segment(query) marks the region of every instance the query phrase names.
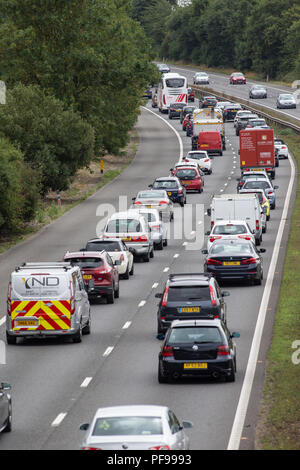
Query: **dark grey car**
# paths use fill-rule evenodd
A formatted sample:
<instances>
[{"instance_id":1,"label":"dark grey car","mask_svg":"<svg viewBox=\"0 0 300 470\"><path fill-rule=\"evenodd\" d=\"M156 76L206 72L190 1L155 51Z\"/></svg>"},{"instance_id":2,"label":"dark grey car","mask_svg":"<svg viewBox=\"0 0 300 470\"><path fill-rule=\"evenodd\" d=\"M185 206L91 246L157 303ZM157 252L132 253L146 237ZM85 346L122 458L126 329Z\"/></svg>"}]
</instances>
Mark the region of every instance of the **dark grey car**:
<instances>
[{"instance_id":1,"label":"dark grey car","mask_svg":"<svg viewBox=\"0 0 300 470\"><path fill-rule=\"evenodd\" d=\"M12 414L11 397L9 393L10 389L11 389L10 385L4 382L1 382L0 385L0 432L10 432L12 427Z\"/></svg>"},{"instance_id":2,"label":"dark grey car","mask_svg":"<svg viewBox=\"0 0 300 470\"><path fill-rule=\"evenodd\" d=\"M261 85L253 85L250 89L249 94L249 98L252 99L260 99L267 98L267 91L265 87Z\"/></svg>"}]
</instances>

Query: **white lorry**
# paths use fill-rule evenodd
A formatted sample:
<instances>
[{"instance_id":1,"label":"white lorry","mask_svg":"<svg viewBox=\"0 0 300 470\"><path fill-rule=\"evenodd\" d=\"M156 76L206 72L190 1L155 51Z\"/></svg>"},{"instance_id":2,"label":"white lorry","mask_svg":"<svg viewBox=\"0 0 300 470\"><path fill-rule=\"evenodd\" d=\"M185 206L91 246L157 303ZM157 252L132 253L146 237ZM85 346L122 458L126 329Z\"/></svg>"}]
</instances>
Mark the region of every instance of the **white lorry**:
<instances>
[{"instance_id":1,"label":"white lorry","mask_svg":"<svg viewBox=\"0 0 300 470\"><path fill-rule=\"evenodd\" d=\"M255 236L255 241L256 245L260 245L262 240L262 228L266 217L260 205L257 195L255 194L229 194L215 195L212 200L210 208L207 210L207 214L211 217L211 227L212 229L216 221L225 220L245 220Z\"/></svg>"}]
</instances>

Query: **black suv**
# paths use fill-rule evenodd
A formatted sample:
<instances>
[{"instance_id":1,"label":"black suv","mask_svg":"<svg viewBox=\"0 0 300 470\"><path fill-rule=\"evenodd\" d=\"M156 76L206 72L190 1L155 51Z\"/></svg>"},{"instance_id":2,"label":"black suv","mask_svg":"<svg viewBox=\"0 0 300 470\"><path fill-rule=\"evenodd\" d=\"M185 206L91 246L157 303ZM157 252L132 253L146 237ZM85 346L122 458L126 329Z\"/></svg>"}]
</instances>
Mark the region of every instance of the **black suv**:
<instances>
[{"instance_id":1,"label":"black suv","mask_svg":"<svg viewBox=\"0 0 300 470\"><path fill-rule=\"evenodd\" d=\"M250 114L248 115L239 117L237 120L236 127L236 135L238 136L241 129L245 129L247 127L249 119L256 119L259 117L255 114Z\"/></svg>"},{"instance_id":2,"label":"black suv","mask_svg":"<svg viewBox=\"0 0 300 470\"><path fill-rule=\"evenodd\" d=\"M210 319L219 318L226 324L226 304L223 297L228 296L229 292L221 292L218 282L209 273L196 273L194 274L187 273L183 274L171 274L168 279L163 293L159 293L154 296L161 299L158 305L157 320L157 333L160 334L166 332L168 328L174 320L198 319Z\"/></svg>"},{"instance_id":3,"label":"black suv","mask_svg":"<svg viewBox=\"0 0 300 470\"><path fill-rule=\"evenodd\" d=\"M226 106L225 106L223 110L223 118L224 122L229 121L233 121L236 115L237 111L241 110L242 108L243 107L239 104L230 104Z\"/></svg>"},{"instance_id":4,"label":"black suv","mask_svg":"<svg viewBox=\"0 0 300 470\"><path fill-rule=\"evenodd\" d=\"M175 203L179 203L183 207L186 202L186 188L183 186L178 178L173 176L164 177L156 178L153 184L150 184L149 187L153 189L162 189L166 191L170 200Z\"/></svg>"}]
</instances>

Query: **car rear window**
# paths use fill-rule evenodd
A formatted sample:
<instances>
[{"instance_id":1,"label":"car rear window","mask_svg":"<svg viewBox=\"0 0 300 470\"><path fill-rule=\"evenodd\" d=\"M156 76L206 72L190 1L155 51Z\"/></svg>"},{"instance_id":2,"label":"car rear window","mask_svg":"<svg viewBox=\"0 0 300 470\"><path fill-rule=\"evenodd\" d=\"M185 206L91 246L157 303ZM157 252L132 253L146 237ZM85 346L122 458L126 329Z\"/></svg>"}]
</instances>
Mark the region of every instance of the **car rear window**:
<instances>
[{"instance_id":1,"label":"car rear window","mask_svg":"<svg viewBox=\"0 0 300 470\"><path fill-rule=\"evenodd\" d=\"M129 233L140 232L142 231L142 227L140 221L136 219L132 219L128 218L129 219L114 219L108 222L106 230L106 232L115 233L125 233L123 232Z\"/></svg>"},{"instance_id":2,"label":"car rear window","mask_svg":"<svg viewBox=\"0 0 300 470\"><path fill-rule=\"evenodd\" d=\"M250 244L246 243L240 244L237 241L233 244L224 244L226 243L219 244L215 241L212 246L210 251L210 255L234 256L235 255L252 255L254 252Z\"/></svg>"},{"instance_id":3,"label":"car rear window","mask_svg":"<svg viewBox=\"0 0 300 470\"><path fill-rule=\"evenodd\" d=\"M74 266L78 266L81 268L96 268L100 267L104 265L104 263L102 259L97 257L76 257L72 258L68 258L67 260Z\"/></svg>"},{"instance_id":4,"label":"car rear window","mask_svg":"<svg viewBox=\"0 0 300 470\"><path fill-rule=\"evenodd\" d=\"M170 286L168 294L168 301L178 301L199 300L211 300L211 296L208 284L207 286Z\"/></svg>"},{"instance_id":5,"label":"car rear window","mask_svg":"<svg viewBox=\"0 0 300 470\"><path fill-rule=\"evenodd\" d=\"M175 181L157 181L156 183L155 181L153 187L156 188L173 189L177 189L178 187L178 183Z\"/></svg>"},{"instance_id":6,"label":"car rear window","mask_svg":"<svg viewBox=\"0 0 300 470\"><path fill-rule=\"evenodd\" d=\"M186 158L189 158L197 160L203 159L208 157L208 155L204 152L199 153L201 152L192 152L188 154Z\"/></svg>"},{"instance_id":7,"label":"car rear window","mask_svg":"<svg viewBox=\"0 0 300 470\"><path fill-rule=\"evenodd\" d=\"M213 234L226 235L236 235L240 234L247 233L246 227L243 225L239 225L228 224L224 225L219 225L215 226L213 233Z\"/></svg>"},{"instance_id":8,"label":"car rear window","mask_svg":"<svg viewBox=\"0 0 300 470\"><path fill-rule=\"evenodd\" d=\"M264 181L249 181L245 183L243 187L245 189L267 189L270 187L268 183Z\"/></svg>"},{"instance_id":9,"label":"car rear window","mask_svg":"<svg viewBox=\"0 0 300 470\"><path fill-rule=\"evenodd\" d=\"M160 417L142 416L121 416L119 417L105 417L97 419L92 434L94 436L117 436L138 435L142 436L157 435L163 434L162 421Z\"/></svg>"},{"instance_id":10,"label":"car rear window","mask_svg":"<svg viewBox=\"0 0 300 470\"><path fill-rule=\"evenodd\" d=\"M181 328L173 328L168 339L168 343L176 344L185 343L189 344L194 343L218 343L222 342L222 335L217 327L185 327Z\"/></svg>"},{"instance_id":11,"label":"car rear window","mask_svg":"<svg viewBox=\"0 0 300 470\"><path fill-rule=\"evenodd\" d=\"M195 178L197 175L196 171L192 169L181 169L176 172L176 176L179 178Z\"/></svg>"},{"instance_id":12,"label":"car rear window","mask_svg":"<svg viewBox=\"0 0 300 470\"><path fill-rule=\"evenodd\" d=\"M158 190L154 191L142 192L138 193L137 199L146 199L157 198L161 198L165 197L165 193L161 191L156 191Z\"/></svg>"},{"instance_id":13,"label":"car rear window","mask_svg":"<svg viewBox=\"0 0 300 470\"><path fill-rule=\"evenodd\" d=\"M100 251L104 250L110 252L117 252L122 251L120 247L120 244L116 241L98 241L96 242L91 242L87 244L86 249L88 251Z\"/></svg>"}]
</instances>

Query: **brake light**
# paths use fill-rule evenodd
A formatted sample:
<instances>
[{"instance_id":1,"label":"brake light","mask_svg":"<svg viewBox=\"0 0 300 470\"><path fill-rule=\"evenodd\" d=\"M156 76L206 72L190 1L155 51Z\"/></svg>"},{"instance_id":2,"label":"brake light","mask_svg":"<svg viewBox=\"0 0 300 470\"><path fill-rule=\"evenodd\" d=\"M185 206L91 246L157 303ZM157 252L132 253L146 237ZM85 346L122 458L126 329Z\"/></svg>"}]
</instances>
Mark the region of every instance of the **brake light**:
<instances>
[{"instance_id":1,"label":"brake light","mask_svg":"<svg viewBox=\"0 0 300 470\"><path fill-rule=\"evenodd\" d=\"M86 450L84 451L89 450L95 450L96 451L101 450L103 449L91 447L82 447L82 450Z\"/></svg>"},{"instance_id":2,"label":"brake light","mask_svg":"<svg viewBox=\"0 0 300 470\"><path fill-rule=\"evenodd\" d=\"M256 258L252 258L254 257L247 259L246 260L242 260L241 263L242 265L255 264L256 264Z\"/></svg>"},{"instance_id":3,"label":"brake light","mask_svg":"<svg viewBox=\"0 0 300 470\"><path fill-rule=\"evenodd\" d=\"M163 103L165 106L166 102L165 95L163 95Z\"/></svg>"},{"instance_id":4,"label":"brake light","mask_svg":"<svg viewBox=\"0 0 300 470\"><path fill-rule=\"evenodd\" d=\"M7 305L7 311L8 315L11 315L11 282L9 282L8 287Z\"/></svg>"},{"instance_id":5,"label":"brake light","mask_svg":"<svg viewBox=\"0 0 300 470\"><path fill-rule=\"evenodd\" d=\"M208 158L203 161L205 162L209 162L211 160Z\"/></svg>"},{"instance_id":6,"label":"brake light","mask_svg":"<svg viewBox=\"0 0 300 470\"><path fill-rule=\"evenodd\" d=\"M162 356L165 357L172 357L174 355L173 351L173 347L169 346L164 346L162 352Z\"/></svg>"},{"instance_id":7,"label":"brake light","mask_svg":"<svg viewBox=\"0 0 300 470\"><path fill-rule=\"evenodd\" d=\"M75 310L75 300L74 295L73 284L71 280L70 283L70 310L71 314L74 314Z\"/></svg>"},{"instance_id":8,"label":"brake light","mask_svg":"<svg viewBox=\"0 0 300 470\"><path fill-rule=\"evenodd\" d=\"M206 262L207 265L222 265L222 262L221 261L209 258Z\"/></svg>"},{"instance_id":9,"label":"brake light","mask_svg":"<svg viewBox=\"0 0 300 470\"><path fill-rule=\"evenodd\" d=\"M182 189L179 189L178 192L178 194L182 194L183 193Z\"/></svg>"},{"instance_id":10,"label":"brake light","mask_svg":"<svg viewBox=\"0 0 300 470\"><path fill-rule=\"evenodd\" d=\"M256 220L256 230L259 230L259 220Z\"/></svg>"},{"instance_id":11,"label":"brake light","mask_svg":"<svg viewBox=\"0 0 300 470\"><path fill-rule=\"evenodd\" d=\"M247 235L238 235L238 238L245 239L245 240L249 240L250 242L251 238L251 237Z\"/></svg>"},{"instance_id":12,"label":"brake light","mask_svg":"<svg viewBox=\"0 0 300 470\"><path fill-rule=\"evenodd\" d=\"M168 204L168 201L163 201L165 200L161 201L160 201L159 205Z\"/></svg>"},{"instance_id":13,"label":"brake light","mask_svg":"<svg viewBox=\"0 0 300 470\"><path fill-rule=\"evenodd\" d=\"M288 148L286 146L282 146L281 149L285 149L284 150Z\"/></svg>"},{"instance_id":14,"label":"brake light","mask_svg":"<svg viewBox=\"0 0 300 470\"><path fill-rule=\"evenodd\" d=\"M124 256L125 255L121 254L120 259L121 262L124 261Z\"/></svg>"},{"instance_id":15,"label":"brake light","mask_svg":"<svg viewBox=\"0 0 300 470\"><path fill-rule=\"evenodd\" d=\"M158 446L150 447L149 450L170 450L170 447L167 445L160 445Z\"/></svg>"},{"instance_id":16,"label":"brake light","mask_svg":"<svg viewBox=\"0 0 300 470\"><path fill-rule=\"evenodd\" d=\"M218 239L221 239L223 237L221 236L211 236L209 240L211 243Z\"/></svg>"},{"instance_id":17,"label":"brake light","mask_svg":"<svg viewBox=\"0 0 300 470\"><path fill-rule=\"evenodd\" d=\"M229 350L228 346L224 345L222 345L218 346L218 348L217 355L220 356L225 356L230 355L230 348Z\"/></svg>"},{"instance_id":18,"label":"brake light","mask_svg":"<svg viewBox=\"0 0 300 470\"><path fill-rule=\"evenodd\" d=\"M164 293L162 302L162 306L165 307L167 304L168 294L169 290L169 286L167 286Z\"/></svg>"},{"instance_id":19,"label":"brake light","mask_svg":"<svg viewBox=\"0 0 300 470\"><path fill-rule=\"evenodd\" d=\"M185 158L185 161L188 162L189 162L189 159Z\"/></svg>"},{"instance_id":20,"label":"brake light","mask_svg":"<svg viewBox=\"0 0 300 470\"><path fill-rule=\"evenodd\" d=\"M136 201L135 200L134 205L139 205L137 204L141 205L141 202L140 201Z\"/></svg>"},{"instance_id":21,"label":"brake light","mask_svg":"<svg viewBox=\"0 0 300 470\"><path fill-rule=\"evenodd\" d=\"M160 225L154 225L156 226L152 226L151 229L154 231L160 231Z\"/></svg>"},{"instance_id":22,"label":"brake light","mask_svg":"<svg viewBox=\"0 0 300 470\"><path fill-rule=\"evenodd\" d=\"M209 289L211 297L212 305L215 306L217 305L217 302L214 290L212 286L210 284Z\"/></svg>"},{"instance_id":23,"label":"brake light","mask_svg":"<svg viewBox=\"0 0 300 470\"><path fill-rule=\"evenodd\" d=\"M147 236L143 235L139 236L133 236L131 240L131 241L136 242L147 242L148 240Z\"/></svg>"}]
</instances>

